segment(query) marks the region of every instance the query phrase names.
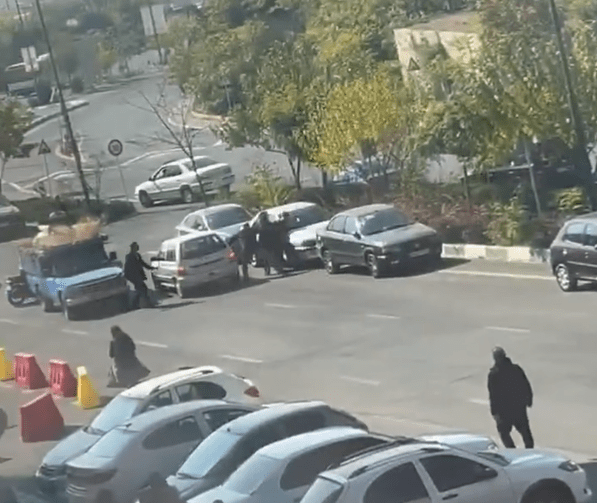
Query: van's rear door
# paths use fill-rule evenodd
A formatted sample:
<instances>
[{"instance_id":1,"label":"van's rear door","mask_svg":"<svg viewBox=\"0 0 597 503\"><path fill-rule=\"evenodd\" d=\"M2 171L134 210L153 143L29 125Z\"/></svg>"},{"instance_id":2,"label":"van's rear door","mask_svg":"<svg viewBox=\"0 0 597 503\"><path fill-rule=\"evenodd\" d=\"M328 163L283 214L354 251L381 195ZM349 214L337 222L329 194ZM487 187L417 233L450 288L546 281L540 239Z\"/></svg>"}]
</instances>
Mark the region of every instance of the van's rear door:
<instances>
[{"instance_id":1,"label":"van's rear door","mask_svg":"<svg viewBox=\"0 0 597 503\"><path fill-rule=\"evenodd\" d=\"M185 275L188 279L188 283L199 284L211 281L231 275L236 267L235 262L228 257L228 248L222 239L214 233L201 236L197 236L190 240L184 241L181 245L181 264L185 271Z\"/></svg>"}]
</instances>

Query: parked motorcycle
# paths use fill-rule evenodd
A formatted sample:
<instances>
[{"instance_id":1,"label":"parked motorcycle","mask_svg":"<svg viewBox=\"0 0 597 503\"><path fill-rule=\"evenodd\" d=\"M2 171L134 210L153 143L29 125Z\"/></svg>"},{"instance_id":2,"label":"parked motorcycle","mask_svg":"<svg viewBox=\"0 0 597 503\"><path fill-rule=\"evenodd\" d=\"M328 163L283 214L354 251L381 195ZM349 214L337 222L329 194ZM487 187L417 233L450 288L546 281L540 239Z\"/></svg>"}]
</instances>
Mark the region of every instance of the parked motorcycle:
<instances>
[{"instance_id":1,"label":"parked motorcycle","mask_svg":"<svg viewBox=\"0 0 597 503\"><path fill-rule=\"evenodd\" d=\"M6 285L6 296L9 303L13 306L19 306L23 304L26 300L32 297L28 287L23 277L21 276L16 276L7 278Z\"/></svg>"}]
</instances>

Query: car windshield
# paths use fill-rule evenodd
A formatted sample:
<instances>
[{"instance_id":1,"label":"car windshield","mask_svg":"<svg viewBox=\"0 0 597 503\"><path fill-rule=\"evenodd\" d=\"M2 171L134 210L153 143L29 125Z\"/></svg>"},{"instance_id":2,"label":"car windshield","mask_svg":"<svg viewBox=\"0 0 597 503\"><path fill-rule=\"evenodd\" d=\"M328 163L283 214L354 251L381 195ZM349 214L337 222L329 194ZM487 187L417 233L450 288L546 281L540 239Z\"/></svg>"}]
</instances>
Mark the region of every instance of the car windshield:
<instances>
[{"instance_id":1,"label":"car windshield","mask_svg":"<svg viewBox=\"0 0 597 503\"><path fill-rule=\"evenodd\" d=\"M318 206L312 206L314 207L302 208L288 213L290 215L288 228L291 230L301 228L327 220L327 216L322 208Z\"/></svg>"},{"instance_id":2,"label":"car windshield","mask_svg":"<svg viewBox=\"0 0 597 503\"><path fill-rule=\"evenodd\" d=\"M265 480L269 476L275 471L279 464L279 461L266 456L255 454L240 466L230 477L226 483L226 488L241 494L249 495L256 491Z\"/></svg>"},{"instance_id":3,"label":"car windshield","mask_svg":"<svg viewBox=\"0 0 597 503\"><path fill-rule=\"evenodd\" d=\"M103 410L99 415L98 414L86 429L91 433L103 434L111 430L134 416L136 411L140 406L142 402L138 399L122 396L116 396Z\"/></svg>"},{"instance_id":4,"label":"car windshield","mask_svg":"<svg viewBox=\"0 0 597 503\"><path fill-rule=\"evenodd\" d=\"M387 231L393 229L406 226L411 223L409 218L398 210L392 208L375 212L364 216L359 219L361 231L362 235L371 235Z\"/></svg>"},{"instance_id":5,"label":"car windshield","mask_svg":"<svg viewBox=\"0 0 597 503\"><path fill-rule=\"evenodd\" d=\"M301 503L335 503L342 492L342 485L320 476L309 489L301 501Z\"/></svg>"},{"instance_id":6,"label":"car windshield","mask_svg":"<svg viewBox=\"0 0 597 503\"><path fill-rule=\"evenodd\" d=\"M44 255L40 259L42 270L46 276L57 277L68 277L105 267L109 264L109 260L101 241L94 241L90 243L80 244L57 249Z\"/></svg>"},{"instance_id":7,"label":"car windshield","mask_svg":"<svg viewBox=\"0 0 597 503\"><path fill-rule=\"evenodd\" d=\"M251 219L250 217L244 209L240 207L234 207L215 212L206 216L207 223L210 229L216 230L222 228L245 222Z\"/></svg>"},{"instance_id":8,"label":"car windshield","mask_svg":"<svg viewBox=\"0 0 597 503\"><path fill-rule=\"evenodd\" d=\"M177 475L184 477L199 478L206 476L210 471L216 467L220 460L228 456L232 453L240 438L239 436L225 430L215 432L210 435L196 448L179 469Z\"/></svg>"},{"instance_id":9,"label":"car windshield","mask_svg":"<svg viewBox=\"0 0 597 503\"><path fill-rule=\"evenodd\" d=\"M128 447L129 439L137 433L136 431L127 430L126 428L117 428L112 430L105 435L86 452L91 455L99 457L110 458L116 457L117 455Z\"/></svg>"}]
</instances>

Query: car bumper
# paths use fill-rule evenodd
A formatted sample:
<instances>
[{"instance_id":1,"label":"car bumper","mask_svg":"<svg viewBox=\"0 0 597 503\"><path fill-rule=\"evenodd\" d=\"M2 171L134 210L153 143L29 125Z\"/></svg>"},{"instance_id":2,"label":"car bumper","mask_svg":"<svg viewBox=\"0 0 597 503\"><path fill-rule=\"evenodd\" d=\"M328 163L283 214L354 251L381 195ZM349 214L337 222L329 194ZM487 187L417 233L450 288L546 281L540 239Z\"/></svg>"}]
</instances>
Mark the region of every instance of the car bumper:
<instances>
[{"instance_id":1,"label":"car bumper","mask_svg":"<svg viewBox=\"0 0 597 503\"><path fill-rule=\"evenodd\" d=\"M40 472L40 469L37 469L35 476L35 481L38 488L42 493L50 495L58 493L63 493L66 489L66 476L49 476L44 474Z\"/></svg>"},{"instance_id":2,"label":"car bumper","mask_svg":"<svg viewBox=\"0 0 597 503\"><path fill-rule=\"evenodd\" d=\"M100 290L73 297L66 297L66 304L70 307L79 306L112 298L122 296L128 294L128 286L125 284L121 286L104 290Z\"/></svg>"},{"instance_id":3,"label":"car bumper","mask_svg":"<svg viewBox=\"0 0 597 503\"><path fill-rule=\"evenodd\" d=\"M390 252L384 253L376 256L380 263L389 268L395 268L405 266L415 266L418 264L427 263L430 261L438 261L441 259L442 249L441 244L439 247L435 246L407 252L394 253Z\"/></svg>"},{"instance_id":4,"label":"car bumper","mask_svg":"<svg viewBox=\"0 0 597 503\"><path fill-rule=\"evenodd\" d=\"M308 262L321 259L319 251L316 246L309 247L305 247L295 246L295 250L299 258L304 262Z\"/></svg>"}]
</instances>

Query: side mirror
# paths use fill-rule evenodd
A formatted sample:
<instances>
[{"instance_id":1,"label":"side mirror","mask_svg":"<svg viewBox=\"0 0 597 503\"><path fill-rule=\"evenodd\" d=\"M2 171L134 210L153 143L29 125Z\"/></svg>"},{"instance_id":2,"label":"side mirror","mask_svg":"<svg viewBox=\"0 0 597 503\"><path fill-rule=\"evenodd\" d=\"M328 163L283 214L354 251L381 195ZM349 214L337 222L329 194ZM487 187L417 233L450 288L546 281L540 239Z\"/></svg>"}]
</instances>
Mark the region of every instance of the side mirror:
<instances>
[{"instance_id":1,"label":"side mirror","mask_svg":"<svg viewBox=\"0 0 597 503\"><path fill-rule=\"evenodd\" d=\"M357 239L361 239L361 237L360 233L355 231L353 234L353 236Z\"/></svg>"},{"instance_id":2,"label":"side mirror","mask_svg":"<svg viewBox=\"0 0 597 503\"><path fill-rule=\"evenodd\" d=\"M497 476L497 472L494 470L490 468L486 468L486 469L479 473L478 475L478 479L481 480L489 480L494 478Z\"/></svg>"},{"instance_id":3,"label":"side mirror","mask_svg":"<svg viewBox=\"0 0 597 503\"><path fill-rule=\"evenodd\" d=\"M113 251L109 253L109 260L112 261L116 261L117 259L117 253L114 251Z\"/></svg>"}]
</instances>

